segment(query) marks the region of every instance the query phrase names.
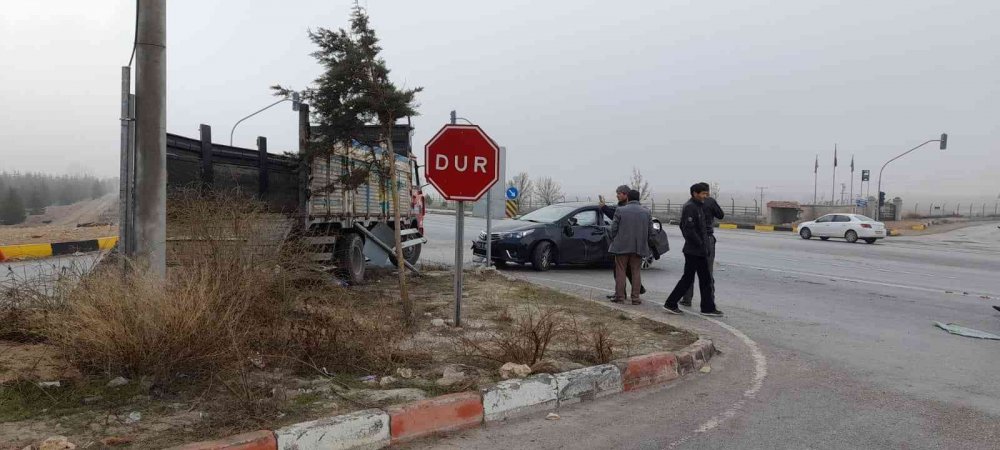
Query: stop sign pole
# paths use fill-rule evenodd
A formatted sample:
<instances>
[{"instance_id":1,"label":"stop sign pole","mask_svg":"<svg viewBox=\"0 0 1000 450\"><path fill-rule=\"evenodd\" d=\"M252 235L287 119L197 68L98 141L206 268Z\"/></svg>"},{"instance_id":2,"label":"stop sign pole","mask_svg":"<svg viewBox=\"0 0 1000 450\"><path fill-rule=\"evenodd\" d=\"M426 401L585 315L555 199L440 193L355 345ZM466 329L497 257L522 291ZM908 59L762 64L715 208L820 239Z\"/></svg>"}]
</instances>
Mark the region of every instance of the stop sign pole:
<instances>
[{"instance_id":1,"label":"stop sign pole","mask_svg":"<svg viewBox=\"0 0 1000 450\"><path fill-rule=\"evenodd\" d=\"M455 327L461 326L461 301L463 288L464 236L465 201L478 201L499 179L499 147L476 125L457 125L455 111L451 112L451 124L442 128L425 146L425 174L428 182L436 188L446 200L457 201L455 241L455 269L454 282L455 304ZM488 233L485 245L491 245L491 239Z\"/></svg>"},{"instance_id":2,"label":"stop sign pole","mask_svg":"<svg viewBox=\"0 0 1000 450\"><path fill-rule=\"evenodd\" d=\"M463 288L464 250L464 230L465 202L460 200L457 205L455 240L455 270L453 286L455 299L454 322L455 327L461 327L461 304ZM456 113L452 110L450 119L452 125L456 125ZM487 236L487 242L491 247L490 236Z\"/></svg>"}]
</instances>

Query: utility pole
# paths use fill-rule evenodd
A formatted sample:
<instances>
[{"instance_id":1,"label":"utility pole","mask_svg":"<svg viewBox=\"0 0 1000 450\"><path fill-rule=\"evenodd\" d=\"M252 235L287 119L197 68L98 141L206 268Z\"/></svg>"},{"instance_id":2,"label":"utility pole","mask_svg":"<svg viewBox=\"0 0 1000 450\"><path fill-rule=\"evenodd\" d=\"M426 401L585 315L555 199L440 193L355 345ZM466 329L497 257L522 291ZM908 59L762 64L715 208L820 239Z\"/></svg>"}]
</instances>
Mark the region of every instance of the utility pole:
<instances>
[{"instance_id":1,"label":"utility pole","mask_svg":"<svg viewBox=\"0 0 1000 450\"><path fill-rule=\"evenodd\" d=\"M166 277L166 177L166 0L138 0L136 44L136 175L135 192L136 198L134 239L136 256L140 264L161 278Z\"/></svg>"},{"instance_id":2,"label":"utility pole","mask_svg":"<svg viewBox=\"0 0 1000 450\"><path fill-rule=\"evenodd\" d=\"M836 180L836 171L838 163L837 158L837 145L835 142L835 156L833 166L833 177L832 184L831 199L831 203L835 205L836 203L836 194L835 190Z\"/></svg>"},{"instance_id":3,"label":"utility pole","mask_svg":"<svg viewBox=\"0 0 1000 450\"><path fill-rule=\"evenodd\" d=\"M769 189L766 187L756 187L756 189L760 191L760 193L759 214L763 217L765 215L764 196L764 190Z\"/></svg>"},{"instance_id":4,"label":"utility pole","mask_svg":"<svg viewBox=\"0 0 1000 450\"><path fill-rule=\"evenodd\" d=\"M818 155L817 153L814 168L814 205L818 203L818 195L817 197L818 189L818 166L819 168L818 159Z\"/></svg>"}]
</instances>

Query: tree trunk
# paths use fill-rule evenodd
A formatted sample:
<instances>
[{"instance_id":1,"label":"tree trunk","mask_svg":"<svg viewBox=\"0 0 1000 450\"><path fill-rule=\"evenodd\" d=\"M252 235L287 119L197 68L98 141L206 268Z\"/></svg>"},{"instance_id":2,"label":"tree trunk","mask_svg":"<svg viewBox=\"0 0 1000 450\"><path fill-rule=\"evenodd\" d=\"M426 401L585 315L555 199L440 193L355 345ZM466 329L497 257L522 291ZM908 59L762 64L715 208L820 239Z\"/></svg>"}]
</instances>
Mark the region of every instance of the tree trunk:
<instances>
[{"instance_id":1,"label":"tree trunk","mask_svg":"<svg viewBox=\"0 0 1000 450\"><path fill-rule=\"evenodd\" d=\"M387 155L387 159L390 165L391 183L392 206L394 217L394 244L398 274L398 278L403 318L407 328L411 328L414 324L414 315L412 302L409 297L406 282L406 267L405 267L402 247L401 230L402 229L398 190L398 178L395 154L392 141L391 126L385 133L385 137L386 147L388 151Z\"/></svg>"}]
</instances>

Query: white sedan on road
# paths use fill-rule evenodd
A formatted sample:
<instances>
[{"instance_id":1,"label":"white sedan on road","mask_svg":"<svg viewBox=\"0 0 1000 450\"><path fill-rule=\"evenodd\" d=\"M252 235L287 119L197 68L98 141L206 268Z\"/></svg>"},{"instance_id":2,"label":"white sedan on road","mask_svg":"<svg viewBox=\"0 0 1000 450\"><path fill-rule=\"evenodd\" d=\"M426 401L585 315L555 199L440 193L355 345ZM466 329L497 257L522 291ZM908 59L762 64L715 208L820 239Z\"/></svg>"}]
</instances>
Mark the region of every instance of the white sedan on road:
<instances>
[{"instance_id":1,"label":"white sedan on road","mask_svg":"<svg viewBox=\"0 0 1000 450\"><path fill-rule=\"evenodd\" d=\"M807 240L817 236L824 241L830 238L842 238L852 243L862 239L869 244L873 244L879 239L885 238L887 234L884 223L876 221L863 215L851 214L829 214L812 221L802 223L798 226L800 237Z\"/></svg>"}]
</instances>

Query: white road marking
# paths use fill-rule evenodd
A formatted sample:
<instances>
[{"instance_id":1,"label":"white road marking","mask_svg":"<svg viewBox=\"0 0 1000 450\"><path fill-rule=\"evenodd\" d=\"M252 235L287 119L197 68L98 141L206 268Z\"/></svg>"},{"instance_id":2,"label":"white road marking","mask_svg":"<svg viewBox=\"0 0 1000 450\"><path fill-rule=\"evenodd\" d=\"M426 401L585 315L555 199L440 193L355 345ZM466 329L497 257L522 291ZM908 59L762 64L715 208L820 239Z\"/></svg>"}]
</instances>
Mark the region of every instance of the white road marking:
<instances>
[{"instance_id":1,"label":"white road marking","mask_svg":"<svg viewBox=\"0 0 1000 450\"><path fill-rule=\"evenodd\" d=\"M747 401L754 398L762 387L767 375L767 361L758 344L741 331L730 325L718 320L703 316L696 315L726 330L735 336L748 347L754 362L754 374L753 381L748 389L744 391L742 398L718 415L714 416L694 430L695 434L705 433L714 429L726 421L736 416L745 405ZM614 292L610 289L554 279L532 277L532 279L564 284L608 292ZM667 448L674 448L684 443L695 435L688 435L670 444Z\"/></svg>"}]
</instances>

